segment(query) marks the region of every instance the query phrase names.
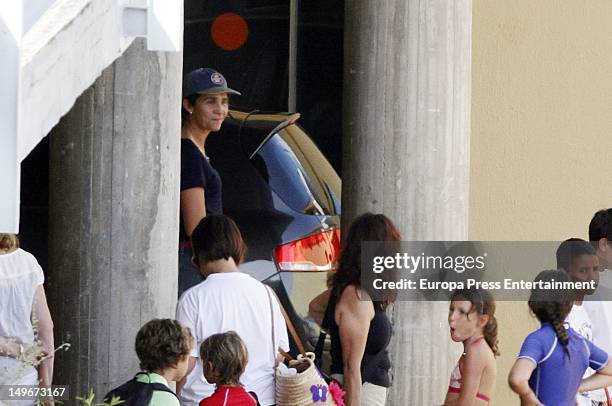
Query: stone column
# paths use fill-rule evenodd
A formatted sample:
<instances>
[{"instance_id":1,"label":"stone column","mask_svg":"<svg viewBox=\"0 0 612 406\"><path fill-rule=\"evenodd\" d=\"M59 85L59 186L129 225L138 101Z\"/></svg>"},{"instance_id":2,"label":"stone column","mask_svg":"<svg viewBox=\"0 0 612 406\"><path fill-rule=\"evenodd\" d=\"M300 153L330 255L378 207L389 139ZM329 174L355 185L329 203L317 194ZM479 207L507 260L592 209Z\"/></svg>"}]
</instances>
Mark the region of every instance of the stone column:
<instances>
[{"instance_id":1,"label":"stone column","mask_svg":"<svg viewBox=\"0 0 612 406\"><path fill-rule=\"evenodd\" d=\"M345 3L345 33L343 175L343 229L358 214L366 210L385 213L398 224L405 240L465 240L468 234L470 101L471 79L471 0L352 0ZM395 334L391 346L394 380L388 401L388 405L429 405L442 403L458 347L451 344L446 320L449 304L429 302L397 303L393 311Z\"/></svg>"},{"instance_id":2,"label":"stone column","mask_svg":"<svg viewBox=\"0 0 612 406\"><path fill-rule=\"evenodd\" d=\"M180 118L182 53L147 52L144 40L136 40L124 54L103 72L93 85L80 96L71 110L50 133L49 271L48 291L55 328L56 344L70 342L70 351L56 355L54 383L71 385L72 396L86 394L91 387L100 397L110 388L130 378L139 369L133 343L137 330L152 317L174 317L177 291L177 259L180 159Z\"/></svg>"}]
</instances>

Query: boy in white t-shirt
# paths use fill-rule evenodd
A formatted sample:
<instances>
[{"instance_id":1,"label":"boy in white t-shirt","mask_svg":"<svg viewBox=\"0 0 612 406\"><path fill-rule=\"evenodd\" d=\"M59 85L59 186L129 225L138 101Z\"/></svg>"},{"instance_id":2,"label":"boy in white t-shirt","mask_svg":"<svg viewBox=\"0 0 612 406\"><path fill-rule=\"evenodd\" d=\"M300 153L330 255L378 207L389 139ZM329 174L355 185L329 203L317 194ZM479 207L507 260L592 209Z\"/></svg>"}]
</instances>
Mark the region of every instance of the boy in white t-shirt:
<instances>
[{"instance_id":1,"label":"boy in white t-shirt","mask_svg":"<svg viewBox=\"0 0 612 406\"><path fill-rule=\"evenodd\" d=\"M612 208L596 211L589 225L589 239L596 248L596 253L599 259L600 269L600 281L599 286L595 293L591 296L586 298L585 307L593 324L593 342L599 347L610 354L612 354ZM606 401L607 396L603 390L595 393L592 399L602 402ZM612 387L607 388L609 396L612 396Z\"/></svg>"},{"instance_id":2,"label":"boy in white t-shirt","mask_svg":"<svg viewBox=\"0 0 612 406\"><path fill-rule=\"evenodd\" d=\"M557 267L566 271L573 282L594 282L595 288L576 291L577 296L573 306L565 321L571 328L589 341L593 341L593 324L584 305L584 296L593 294L599 282L599 261L594 247L586 241L576 238L572 238L561 243L556 252L557 263ZM578 401L580 406L591 406L594 393L588 392L578 394ZM592 370L588 369L585 373L585 378L593 374Z\"/></svg>"}]
</instances>

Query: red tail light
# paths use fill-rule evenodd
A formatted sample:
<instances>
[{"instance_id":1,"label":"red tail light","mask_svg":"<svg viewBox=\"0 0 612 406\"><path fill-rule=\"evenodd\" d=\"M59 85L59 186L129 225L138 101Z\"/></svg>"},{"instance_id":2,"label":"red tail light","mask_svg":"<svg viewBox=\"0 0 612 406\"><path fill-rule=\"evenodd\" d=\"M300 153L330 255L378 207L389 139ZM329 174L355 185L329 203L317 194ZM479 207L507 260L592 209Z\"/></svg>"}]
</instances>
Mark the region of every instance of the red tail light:
<instances>
[{"instance_id":1,"label":"red tail light","mask_svg":"<svg viewBox=\"0 0 612 406\"><path fill-rule=\"evenodd\" d=\"M274 251L275 260L281 271L298 272L325 272L337 268L340 252L340 229L334 229L329 231L325 231L282 245L276 247Z\"/></svg>"}]
</instances>

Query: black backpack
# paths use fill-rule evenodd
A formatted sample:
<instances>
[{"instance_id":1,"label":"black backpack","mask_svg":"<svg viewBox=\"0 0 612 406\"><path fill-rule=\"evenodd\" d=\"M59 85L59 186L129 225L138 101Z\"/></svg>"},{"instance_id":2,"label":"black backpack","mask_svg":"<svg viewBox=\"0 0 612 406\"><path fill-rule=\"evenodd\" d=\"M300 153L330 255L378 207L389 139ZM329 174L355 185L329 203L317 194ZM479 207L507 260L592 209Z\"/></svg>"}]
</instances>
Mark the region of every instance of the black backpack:
<instances>
[{"instance_id":1,"label":"black backpack","mask_svg":"<svg viewBox=\"0 0 612 406\"><path fill-rule=\"evenodd\" d=\"M148 406L154 391L162 391L172 393L175 397L176 395L173 391L163 384L159 383L148 383L138 382L137 379L138 375L145 374L147 373L138 373L133 379L107 393L103 401L110 404L113 397L118 397L123 401L120 406Z\"/></svg>"}]
</instances>

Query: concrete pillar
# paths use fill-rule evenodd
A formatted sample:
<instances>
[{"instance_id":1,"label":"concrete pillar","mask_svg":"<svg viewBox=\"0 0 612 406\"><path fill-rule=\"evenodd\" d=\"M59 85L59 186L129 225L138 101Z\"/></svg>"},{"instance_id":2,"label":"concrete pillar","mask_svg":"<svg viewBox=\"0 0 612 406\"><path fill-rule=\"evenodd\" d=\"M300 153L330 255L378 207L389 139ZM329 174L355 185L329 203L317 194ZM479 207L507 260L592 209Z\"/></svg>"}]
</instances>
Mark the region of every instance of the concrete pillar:
<instances>
[{"instance_id":1,"label":"concrete pillar","mask_svg":"<svg viewBox=\"0 0 612 406\"><path fill-rule=\"evenodd\" d=\"M386 213L399 225L405 240L465 240L468 234L470 94L471 82L471 0L352 0L346 2L345 27L343 178L343 228L356 215L366 210ZM395 333L391 346L394 380L388 401L388 405L426 405L442 403L453 364L460 348L451 344L446 320L449 304L429 302L396 303L393 313Z\"/></svg>"},{"instance_id":2,"label":"concrete pillar","mask_svg":"<svg viewBox=\"0 0 612 406\"><path fill-rule=\"evenodd\" d=\"M174 317L177 291L177 258L180 158L180 115L182 64L182 53L148 52L144 40L136 40L122 56L104 71L94 84L79 97L74 106L50 134L49 272L48 289L55 330L56 343L70 342L71 350L57 355L54 383L71 385L72 396L87 393L91 387L99 395L133 376L139 370L133 343L137 330L152 317Z\"/></svg>"}]
</instances>

